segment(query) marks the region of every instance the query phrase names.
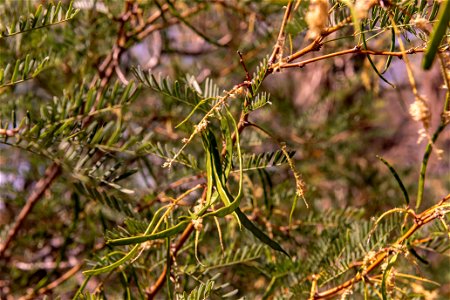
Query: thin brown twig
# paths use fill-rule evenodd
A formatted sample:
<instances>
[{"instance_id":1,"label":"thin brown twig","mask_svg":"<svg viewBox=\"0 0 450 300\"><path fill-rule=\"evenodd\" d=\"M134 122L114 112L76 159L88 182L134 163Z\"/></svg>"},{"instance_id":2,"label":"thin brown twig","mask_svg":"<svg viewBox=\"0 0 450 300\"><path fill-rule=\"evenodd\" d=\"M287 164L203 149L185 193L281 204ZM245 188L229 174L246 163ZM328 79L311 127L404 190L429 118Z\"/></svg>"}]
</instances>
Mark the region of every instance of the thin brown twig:
<instances>
[{"instance_id":1,"label":"thin brown twig","mask_svg":"<svg viewBox=\"0 0 450 300\"><path fill-rule=\"evenodd\" d=\"M300 68L308 64L318 61L333 57L345 55L350 54L365 54L381 56L388 56L403 57L404 54L413 54L425 51L425 48L413 48L409 49L404 52L400 51L396 52L386 51L382 51L367 49L362 49L359 47L354 47L356 48L336 52L316 57L295 63L289 63L281 64L278 68Z\"/></svg>"},{"instance_id":2,"label":"thin brown twig","mask_svg":"<svg viewBox=\"0 0 450 300\"><path fill-rule=\"evenodd\" d=\"M282 56L282 50L284 46L285 40L285 28L290 16L292 9L293 4L290 0L288 4L287 4L285 13L281 24L280 29L276 43L273 51L269 59L269 65L273 64L276 60L278 56Z\"/></svg>"},{"instance_id":3,"label":"thin brown twig","mask_svg":"<svg viewBox=\"0 0 450 300\"><path fill-rule=\"evenodd\" d=\"M179 23L179 19L174 17L163 23L153 24L163 15L162 13L169 9L167 4L163 5L160 10L151 15L142 25L129 32L125 31L125 25L130 20L132 15L137 15L139 12L137 5L133 6L127 2L123 13L119 18L120 23L118 36L116 42L111 51L105 58L98 68L99 75L93 78L91 85L93 85L99 78L101 81L100 85L102 89L106 86L111 79L115 71L117 72L120 59L125 50L129 48L129 41L131 40L140 41L155 31L160 30L172 25ZM179 16L182 18L186 18L200 11L204 7L204 3L185 11Z\"/></svg>"},{"instance_id":4,"label":"thin brown twig","mask_svg":"<svg viewBox=\"0 0 450 300\"><path fill-rule=\"evenodd\" d=\"M243 57L242 53L239 51L237 51L238 55L239 55L240 59L239 61L243 68L245 72L247 82L251 82L251 77L249 73L245 63Z\"/></svg>"},{"instance_id":5,"label":"thin brown twig","mask_svg":"<svg viewBox=\"0 0 450 300\"><path fill-rule=\"evenodd\" d=\"M189 224L183 232L174 248L173 249L169 258L169 263L165 264L164 268L162 272L147 294L147 299L154 299L154 298L160 289L161 289L165 282L167 277L166 277L168 270L168 265L171 265L173 259L177 254L189 237L190 235L193 231L194 227L193 223L189 223Z\"/></svg>"},{"instance_id":6,"label":"thin brown twig","mask_svg":"<svg viewBox=\"0 0 450 300\"><path fill-rule=\"evenodd\" d=\"M157 20L161 17L162 17L164 12L165 12L169 9L169 5L166 3L161 6L159 10L147 18L147 19L144 23L137 27L132 31L126 34L127 38L131 38L144 31Z\"/></svg>"},{"instance_id":7,"label":"thin brown twig","mask_svg":"<svg viewBox=\"0 0 450 300\"><path fill-rule=\"evenodd\" d=\"M42 295L54 289L69 279L75 274L79 271L84 263L83 262L79 262L58 278L44 287L40 288L36 293L34 292L19 299L20 300L22 299L25 300L31 299L35 299L36 295Z\"/></svg>"},{"instance_id":8,"label":"thin brown twig","mask_svg":"<svg viewBox=\"0 0 450 300\"><path fill-rule=\"evenodd\" d=\"M177 18L174 17L169 19L166 21L168 22L155 24L148 26L148 25L140 30L137 30L133 32L132 36L126 36L130 38L132 38L130 37L137 38L139 41L143 39L153 32L167 27L176 24L180 22L181 21ZM182 13L180 14L180 18L184 19L185 18L189 17L197 13L203 9L205 5L204 3L201 3L193 8L191 8L186 10Z\"/></svg>"},{"instance_id":9,"label":"thin brown twig","mask_svg":"<svg viewBox=\"0 0 450 300\"><path fill-rule=\"evenodd\" d=\"M54 163L46 169L44 176L36 183L36 185L34 189L28 198L26 203L17 217L15 222L13 226L9 231L5 240L0 246L0 258L4 257L6 251L9 245L17 234L23 223L26 218L31 211L34 206L38 201L44 194L61 172L61 167L58 163Z\"/></svg>"},{"instance_id":10,"label":"thin brown twig","mask_svg":"<svg viewBox=\"0 0 450 300\"><path fill-rule=\"evenodd\" d=\"M334 26L324 29L319 36L315 39L308 45L302 49L296 52L295 53L284 58L281 64L291 62L301 57L310 52L319 50L321 48L324 38L333 33L339 30L349 23L351 20L351 16L350 16L345 19L339 23ZM276 64L275 66L272 68L276 68Z\"/></svg>"},{"instance_id":11,"label":"thin brown twig","mask_svg":"<svg viewBox=\"0 0 450 300\"><path fill-rule=\"evenodd\" d=\"M310 292L309 298L307 299L314 299L314 296L317 290L317 282L319 278L319 275L313 274L312 277L312 282Z\"/></svg>"},{"instance_id":12,"label":"thin brown twig","mask_svg":"<svg viewBox=\"0 0 450 300\"><path fill-rule=\"evenodd\" d=\"M138 5L134 3L133 4L134 0L127 0L125 3L124 10L121 15L117 18L119 22L119 28L117 36L116 41L111 51L100 65L98 68L98 75L92 80L91 85L92 87L100 78L100 86L102 90L108 83L112 77L115 68L119 65L119 61L122 54L124 52L126 43L128 39L126 29L126 25L131 18L132 15L138 13Z\"/></svg>"}]
</instances>

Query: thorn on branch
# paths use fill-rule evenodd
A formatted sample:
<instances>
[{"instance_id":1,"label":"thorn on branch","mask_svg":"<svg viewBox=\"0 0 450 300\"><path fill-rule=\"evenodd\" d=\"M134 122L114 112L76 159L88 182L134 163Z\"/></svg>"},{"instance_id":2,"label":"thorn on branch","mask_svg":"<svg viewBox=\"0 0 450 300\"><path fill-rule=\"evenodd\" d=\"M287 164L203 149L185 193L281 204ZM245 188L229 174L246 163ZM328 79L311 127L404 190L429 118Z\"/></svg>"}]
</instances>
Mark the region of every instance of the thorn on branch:
<instances>
[{"instance_id":1,"label":"thorn on branch","mask_svg":"<svg viewBox=\"0 0 450 300\"><path fill-rule=\"evenodd\" d=\"M423 224L423 220L419 217L416 217L414 221L417 225L421 226Z\"/></svg>"},{"instance_id":2,"label":"thorn on branch","mask_svg":"<svg viewBox=\"0 0 450 300\"><path fill-rule=\"evenodd\" d=\"M250 75L246 66L243 58L243 54L238 50L237 52L240 58L240 63L242 66L245 72L246 76L246 80L247 82L251 82L251 80L252 80Z\"/></svg>"}]
</instances>

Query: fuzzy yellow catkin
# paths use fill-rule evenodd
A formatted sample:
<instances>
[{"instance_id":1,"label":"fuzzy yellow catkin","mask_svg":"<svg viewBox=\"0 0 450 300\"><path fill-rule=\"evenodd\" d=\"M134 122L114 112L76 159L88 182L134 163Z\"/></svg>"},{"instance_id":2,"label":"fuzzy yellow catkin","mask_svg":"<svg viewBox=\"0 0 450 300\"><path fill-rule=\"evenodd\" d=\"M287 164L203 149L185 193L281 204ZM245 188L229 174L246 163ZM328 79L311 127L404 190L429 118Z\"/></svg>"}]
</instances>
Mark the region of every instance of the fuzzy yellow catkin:
<instances>
[{"instance_id":1,"label":"fuzzy yellow catkin","mask_svg":"<svg viewBox=\"0 0 450 300\"><path fill-rule=\"evenodd\" d=\"M329 6L327 0L311 0L308 11L306 14L305 19L308 25L309 29L307 35L308 38L314 39L321 34L322 30L326 27L328 18L328 12Z\"/></svg>"}]
</instances>

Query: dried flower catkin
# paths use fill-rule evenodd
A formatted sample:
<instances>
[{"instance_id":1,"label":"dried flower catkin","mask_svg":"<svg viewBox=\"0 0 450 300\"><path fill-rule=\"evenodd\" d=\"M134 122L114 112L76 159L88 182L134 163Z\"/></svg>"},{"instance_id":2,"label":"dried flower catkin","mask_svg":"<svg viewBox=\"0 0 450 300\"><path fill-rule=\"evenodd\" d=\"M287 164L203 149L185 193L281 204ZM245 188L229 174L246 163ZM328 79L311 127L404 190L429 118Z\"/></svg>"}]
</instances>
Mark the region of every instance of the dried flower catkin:
<instances>
[{"instance_id":1,"label":"dried flower catkin","mask_svg":"<svg viewBox=\"0 0 450 300\"><path fill-rule=\"evenodd\" d=\"M430 124L431 114L426 101L424 99L418 98L410 105L409 110L409 112L413 120L420 122L422 122L425 129L428 129Z\"/></svg>"},{"instance_id":2,"label":"dried flower catkin","mask_svg":"<svg viewBox=\"0 0 450 300\"><path fill-rule=\"evenodd\" d=\"M313 39L320 35L320 34L327 24L328 16L328 12L329 6L327 0L311 0L308 11L306 14L305 19L308 25L309 29L307 37Z\"/></svg>"}]
</instances>

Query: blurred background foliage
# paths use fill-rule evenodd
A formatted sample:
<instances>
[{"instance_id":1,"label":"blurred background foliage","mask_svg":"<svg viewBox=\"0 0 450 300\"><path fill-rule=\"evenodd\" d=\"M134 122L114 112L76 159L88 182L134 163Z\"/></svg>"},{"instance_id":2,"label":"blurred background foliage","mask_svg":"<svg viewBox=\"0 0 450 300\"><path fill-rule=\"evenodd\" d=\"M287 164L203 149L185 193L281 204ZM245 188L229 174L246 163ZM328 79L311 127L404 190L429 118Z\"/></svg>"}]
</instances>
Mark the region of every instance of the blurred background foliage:
<instances>
[{"instance_id":1,"label":"blurred background foliage","mask_svg":"<svg viewBox=\"0 0 450 300\"><path fill-rule=\"evenodd\" d=\"M178 151L210 106L201 106L186 124L174 128L191 113L196 102L187 103L139 82L133 72L136 67L188 87L189 91L205 90L206 81L214 82L220 95L247 79L236 51L241 51L250 75L272 53L288 1L140 1L76 0L72 2L5 0L0 5L0 69L4 75L0 81L0 128L20 131L0 136L0 240L4 243L18 216L54 163L58 175L41 194L0 259L0 298L74 297L114 298L147 298L167 262L167 242L176 242L176 237L149 242L139 250L140 256L112 271L98 276L84 276L82 271L112 264L132 248L105 245L105 240L142 234L159 208L198 184L205 184L205 152L199 136L194 138L170 169L161 166ZM373 66L382 72L388 56L372 56L373 67L365 54L357 53L317 61L300 68L283 69L267 76L259 90L270 93L270 103L249 114L249 121L269 132L271 137L251 125L240 133L240 145L246 157L279 151L280 161L262 158L264 167L245 172L241 209L258 227L290 253L290 258L271 250L246 230L240 230L233 216L205 221L199 235L197 261L193 233L180 249L158 299L240 298L309 299L314 274L318 275L320 288L336 286L357 273L356 262L389 245L404 233L403 215L392 214L384 219L366 242L377 217L391 209L405 206L402 192L388 168L376 156L381 156L394 166L411 198L415 199L420 167L427 140L417 144L421 124L410 117L409 107L416 99L406 74L404 61L395 56L383 75L396 89L378 77ZM407 49L426 46L441 1L376 1L366 9L370 15L359 20L366 35L354 34L355 28L351 22L327 37L319 52L308 53L302 60L353 48L365 38L370 49L400 51L387 15L392 11ZM394 264L397 275L387 296L397 299L447 299L450 295L450 265L448 257L448 216L428 226L410 239L409 251ZM422 208L428 208L447 194L450 188L450 135L445 128L435 145L442 155L432 152L428 167ZM438 127L447 91L438 61L429 72L421 69L421 52L409 56L418 91L426 96L431 115L430 134ZM294 1L295 7L286 28L284 57L310 44L306 14L317 1ZM385 279L375 276L354 287L351 299L384 298ZM329 1L328 27L349 18L354 1ZM303 199L296 199L296 183L290 167L280 151L280 143L292 152L292 159L305 184L306 207ZM165 222L171 224L190 209L201 196L200 189L190 194ZM243 108L244 99L239 95L227 103L236 119ZM219 144L226 141L219 121L209 125ZM448 58L448 30L441 44L443 62ZM230 173L230 191L237 194L237 172ZM43 20L44 10L57 12ZM428 22L421 28L416 20L420 17ZM288 222L293 203L293 221ZM33 22L40 7L43 13Z\"/></svg>"}]
</instances>

